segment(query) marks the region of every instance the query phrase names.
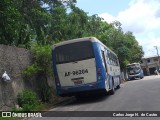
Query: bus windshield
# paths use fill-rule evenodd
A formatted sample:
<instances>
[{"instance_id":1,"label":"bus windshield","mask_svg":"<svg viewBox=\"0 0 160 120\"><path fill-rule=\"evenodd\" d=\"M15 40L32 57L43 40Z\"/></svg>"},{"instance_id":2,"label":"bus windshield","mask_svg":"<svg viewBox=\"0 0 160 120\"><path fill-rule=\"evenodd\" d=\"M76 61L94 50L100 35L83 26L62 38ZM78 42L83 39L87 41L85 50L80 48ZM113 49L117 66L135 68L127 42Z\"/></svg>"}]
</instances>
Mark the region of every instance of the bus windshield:
<instances>
[{"instance_id":1,"label":"bus windshield","mask_svg":"<svg viewBox=\"0 0 160 120\"><path fill-rule=\"evenodd\" d=\"M135 73L139 73L140 69L140 66L138 65L130 65L126 67L128 68L127 69L128 73L132 73L130 74Z\"/></svg>"},{"instance_id":2,"label":"bus windshield","mask_svg":"<svg viewBox=\"0 0 160 120\"><path fill-rule=\"evenodd\" d=\"M94 58L93 48L92 47L92 43L89 41L83 41L81 42L77 42L73 43L60 46L56 47L55 52L56 50L56 64L59 64L71 62L83 60L87 59Z\"/></svg>"}]
</instances>

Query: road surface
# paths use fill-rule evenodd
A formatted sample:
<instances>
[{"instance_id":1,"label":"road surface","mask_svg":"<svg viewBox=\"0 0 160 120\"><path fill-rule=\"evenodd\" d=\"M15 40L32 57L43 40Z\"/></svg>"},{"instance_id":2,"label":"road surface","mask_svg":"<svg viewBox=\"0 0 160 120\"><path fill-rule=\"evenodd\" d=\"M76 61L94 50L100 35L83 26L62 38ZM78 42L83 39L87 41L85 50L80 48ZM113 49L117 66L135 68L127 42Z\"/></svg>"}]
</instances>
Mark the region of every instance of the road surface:
<instances>
[{"instance_id":1,"label":"road surface","mask_svg":"<svg viewBox=\"0 0 160 120\"><path fill-rule=\"evenodd\" d=\"M119 120L123 119L127 120L131 119L131 120L135 119L142 120L148 120L152 119L156 120L160 120L160 117L133 117L135 118L128 117L84 117L87 114L87 115L92 113L83 111L95 111L94 116L95 116L96 112L97 111L147 111L152 111L150 112L156 111L160 111L160 75L158 76L149 76L145 77L141 80L135 80L126 82L122 84L120 89L116 90L115 94L114 95L110 95L104 96L105 95L94 96L90 96L85 98L81 100L74 99L68 103L62 105L55 108L51 110L52 112L45 113L44 115L47 116L52 116L53 112L56 111L81 111L85 113L81 115L84 116L82 117L57 117L51 118L53 117L41 118L50 120L54 119L55 120L91 120L89 119L95 120L99 119L108 120L108 119L115 120Z\"/></svg>"}]
</instances>

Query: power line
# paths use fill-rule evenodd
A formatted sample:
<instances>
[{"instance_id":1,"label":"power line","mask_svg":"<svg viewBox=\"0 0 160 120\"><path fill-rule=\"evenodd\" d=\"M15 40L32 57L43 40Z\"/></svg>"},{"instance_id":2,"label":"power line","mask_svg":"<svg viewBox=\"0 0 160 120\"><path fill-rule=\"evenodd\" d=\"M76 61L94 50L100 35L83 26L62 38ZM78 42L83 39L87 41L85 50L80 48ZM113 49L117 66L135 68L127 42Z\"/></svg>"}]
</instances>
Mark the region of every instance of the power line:
<instances>
[{"instance_id":1,"label":"power line","mask_svg":"<svg viewBox=\"0 0 160 120\"><path fill-rule=\"evenodd\" d=\"M158 48L157 46L154 46L156 49L158 57L158 71L160 68L160 59L159 55Z\"/></svg>"}]
</instances>

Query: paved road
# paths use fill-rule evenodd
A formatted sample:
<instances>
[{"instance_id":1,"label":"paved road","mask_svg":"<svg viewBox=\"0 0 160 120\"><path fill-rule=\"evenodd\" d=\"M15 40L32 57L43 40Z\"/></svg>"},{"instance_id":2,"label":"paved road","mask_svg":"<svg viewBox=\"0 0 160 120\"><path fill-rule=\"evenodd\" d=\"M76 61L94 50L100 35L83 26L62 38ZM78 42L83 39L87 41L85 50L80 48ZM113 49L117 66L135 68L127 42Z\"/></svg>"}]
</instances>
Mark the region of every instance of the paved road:
<instances>
[{"instance_id":1,"label":"paved road","mask_svg":"<svg viewBox=\"0 0 160 120\"><path fill-rule=\"evenodd\" d=\"M121 85L121 88L117 90L116 91L114 95L110 95L106 96L102 95L97 97L96 96L92 96L79 100L74 99L68 103L64 105L62 105L51 110L52 111L160 111L160 75L158 76L150 76L146 77L141 80L135 80L127 82ZM94 117L91 119L102 119L106 120L108 119L115 120L119 120L123 119L127 120L132 119L145 120L143 119L149 120L153 118L155 120L160 120L160 118L154 117L146 117L148 118L140 117L136 118L122 117L119 118L115 117L110 118L110 117L105 118L103 117ZM55 117L54 120L71 120L69 119L78 120L88 120L92 118L90 117L75 117L77 118L71 117ZM54 119L50 117L46 118L41 118L44 119ZM48 115L53 113L49 112ZM85 114L90 114L86 112Z\"/></svg>"}]
</instances>

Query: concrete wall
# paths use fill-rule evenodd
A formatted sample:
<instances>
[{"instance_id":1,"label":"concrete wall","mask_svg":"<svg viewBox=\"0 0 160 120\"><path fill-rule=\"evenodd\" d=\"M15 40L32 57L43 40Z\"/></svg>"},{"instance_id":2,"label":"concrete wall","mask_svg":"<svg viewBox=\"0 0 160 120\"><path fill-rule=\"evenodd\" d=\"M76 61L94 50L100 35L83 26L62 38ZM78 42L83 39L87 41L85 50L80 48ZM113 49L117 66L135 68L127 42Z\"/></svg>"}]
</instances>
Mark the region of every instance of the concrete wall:
<instances>
[{"instance_id":1,"label":"concrete wall","mask_svg":"<svg viewBox=\"0 0 160 120\"><path fill-rule=\"evenodd\" d=\"M27 50L22 48L18 48L11 46L0 45L0 110L11 110L12 107L16 104L17 104L16 101L17 94L23 90L23 89L28 86L24 84L26 83L25 82L21 73L26 67L32 63L32 57L31 52ZM4 72L5 70L10 77L11 78L11 82L7 83L2 80L2 75Z\"/></svg>"}]
</instances>

